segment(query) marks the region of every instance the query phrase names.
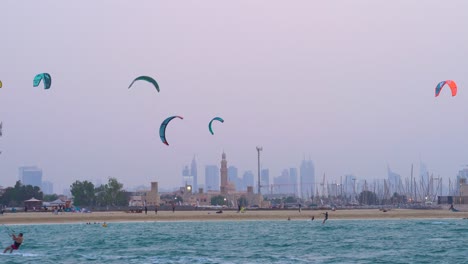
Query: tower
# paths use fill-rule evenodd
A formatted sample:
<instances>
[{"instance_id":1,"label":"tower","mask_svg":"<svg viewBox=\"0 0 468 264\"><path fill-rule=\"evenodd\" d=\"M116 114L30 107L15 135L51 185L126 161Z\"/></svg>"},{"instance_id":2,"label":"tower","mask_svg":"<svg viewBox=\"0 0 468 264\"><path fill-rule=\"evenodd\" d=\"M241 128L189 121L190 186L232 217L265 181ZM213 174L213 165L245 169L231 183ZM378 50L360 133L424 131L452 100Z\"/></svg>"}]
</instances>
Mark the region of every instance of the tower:
<instances>
[{"instance_id":1,"label":"tower","mask_svg":"<svg viewBox=\"0 0 468 264\"><path fill-rule=\"evenodd\" d=\"M220 189L222 194L226 194L227 193L228 177L228 173L227 164L226 155L223 151L222 155L221 166L220 170L221 178L221 184Z\"/></svg>"},{"instance_id":2,"label":"tower","mask_svg":"<svg viewBox=\"0 0 468 264\"><path fill-rule=\"evenodd\" d=\"M314 192L316 191L315 180L315 174L314 165L311 159L309 157L309 160L303 160L300 167L300 197L304 199L309 200L313 195L314 197Z\"/></svg>"},{"instance_id":3,"label":"tower","mask_svg":"<svg viewBox=\"0 0 468 264\"><path fill-rule=\"evenodd\" d=\"M198 188L198 184L197 169L197 165L196 161L195 156L194 156L191 163L190 173L193 178L193 190L197 190Z\"/></svg>"},{"instance_id":4,"label":"tower","mask_svg":"<svg viewBox=\"0 0 468 264\"><path fill-rule=\"evenodd\" d=\"M36 166L25 166L19 168L19 179L23 185L31 185L33 186L42 187L42 178L43 174L42 169L41 169Z\"/></svg>"}]
</instances>

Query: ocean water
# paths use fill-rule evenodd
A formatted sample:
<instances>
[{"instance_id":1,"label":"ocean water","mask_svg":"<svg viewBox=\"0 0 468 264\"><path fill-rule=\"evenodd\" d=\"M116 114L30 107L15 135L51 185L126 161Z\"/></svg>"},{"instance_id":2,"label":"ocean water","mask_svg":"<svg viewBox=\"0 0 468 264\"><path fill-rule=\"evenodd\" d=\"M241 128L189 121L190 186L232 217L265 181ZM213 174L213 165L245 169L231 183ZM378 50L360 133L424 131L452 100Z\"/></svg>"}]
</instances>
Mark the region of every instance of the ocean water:
<instances>
[{"instance_id":1,"label":"ocean water","mask_svg":"<svg viewBox=\"0 0 468 264\"><path fill-rule=\"evenodd\" d=\"M0 254L0 263L198 263L452 263L468 263L468 220L328 220L324 226L319 218L314 221L299 220L269 221L151 222L135 223L110 223L106 229L100 225L72 224L35 225L8 226L17 232L24 232L25 242L21 249L11 254ZM2 226L0 232L0 238L3 247L9 246L10 242L6 229Z\"/></svg>"}]
</instances>

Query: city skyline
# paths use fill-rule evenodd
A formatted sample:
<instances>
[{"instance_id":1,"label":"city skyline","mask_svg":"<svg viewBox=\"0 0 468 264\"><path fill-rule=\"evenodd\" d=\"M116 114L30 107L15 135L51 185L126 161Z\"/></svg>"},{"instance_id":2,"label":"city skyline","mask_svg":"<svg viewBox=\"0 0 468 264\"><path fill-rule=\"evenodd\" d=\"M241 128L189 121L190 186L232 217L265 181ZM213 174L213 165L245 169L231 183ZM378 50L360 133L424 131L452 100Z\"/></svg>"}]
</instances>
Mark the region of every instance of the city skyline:
<instances>
[{"instance_id":1,"label":"city skyline","mask_svg":"<svg viewBox=\"0 0 468 264\"><path fill-rule=\"evenodd\" d=\"M321 182L321 178L317 180L314 175L312 182L314 182L313 193L310 185L310 180L302 180L301 166L312 166L312 173L314 169L314 164L312 160L308 159L303 159L298 167L285 165L283 169L271 175L271 170L267 167L261 166L261 172L262 182L266 181L264 174L267 171L269 186L262 185L262 194L275 193L283 193L279 190L287 190L285 193L293 194L299 197L303 198L310 195L322 194L322 190L317 189L325 187ZM346 193L353 193L353 188L362 189L361 185L365 182L372 184L380 183L380 185L384 185L383 180L386 180L390 189L396 190L398 184L404 184L404 180L410 178L411 172L406 173L392 170L388 163L386 167L386 172L381 175L370 179L360 177L359 175L349 174L330 176L325 177L326 185L343 184ZM457 189L456 183L460 177L467 178L468 172L468 165L458 171L456 175L444 178L439 175L434 175L428 168L427 164L420 162L417 165L412 163L413 177L420 183L428 184L431 176L443 180L441 193L445 193L449 191L449 178L452 184L452 189L455 193ZM253 186L256 193L257 188L257 177L253 170L243 169L229 163L228 170L228 181L234 183L237 191L246 191L247 186ZM219 191L221 186L220 167L214 163L203 165L205 171L202 178L197 178L205 183L199 185L204 191L213 190ZM161 189L169 192L173 190L177 190L186 184L194 186L193 178L187 182L186 176L190 176L195 172L198 176L197 163L195 157L192 158L190 170L189 166L185 165L178 177L181 177L181 183L171 186L161 186ZM31 171L39 171L41 184L35 183L31 185L46 188L46 193L67 194L66 192L57 191L49 192L50 189L58 190L60 188L54 188L54 182L47 180L42 180L42 170L36 166L23 166L19 168L20 172L18 179L27 185L32 184L29 180L25 182L22 179L22 170ZM148 183L141 182L123 186L129 190L136 190L142 186L149 187ZM101 178L83 179L93 182L96 186L100 185L108 179ZM207 167L211 178L210 189L206 189L207 183ZM232 181L231 171L236 171L235 180ZM355 183L351 184L348 182L348 178L355 179ZM311 188L308 192L300 187ZM297 179L289 178L294 174ZM8 185L0 183L3 187L8 187ZM239 178L238 171L242 172ZM220 182L216 188L216 182ZM305 167L304 171L310 170ZM68 189L66 185L64 190ZM248 179L244 178L248 175ZM358 184L353 187L353 184Z\"/></svg>"},{"instance_id":2,"label":"city skyline","mask_svg":"<svg viewBox=\"0 0 468 264\"><path fill-rule=\"evenodd\" d=\"M178 186L181 182L180 167L196 155L200 175L205 164L216 164L222 150L229 154L229 162L246 171L251 170L257 180L257 146L262 146L261 161L271 176L279 176L282 170L298 166L297 162L304 155L314 160L316 179L324 175L330 179L352 174L362 179L384 178L388 165L405 179L410 173L411 165L425 161L431 174L454 178L468 163L466 152L468 128L464 115L468 109L467 99L468 37L467 1L455 1L448 3L432 0L423 3L398 0L384 3L367 0L355 2L329 2L299 1L292 4L281 1L241 1L235 4L209 0L201 2L164 2L144 1L137 8L129 2L114 3L85 1L78 3L21 3L13 0L1 3L2 10L9 10L0 17L2 37L0 76L0 120L2 127L0 165L1 185L12 186L17 178L18 167L32 164L41 168L48 181L53 182L56 190L67 188L75 180L118 178L126 187L158 181L159 186ZM161 122L172 114L185 117L167 126L168 146L161 142L158 133ZM459 92L454 98L445 87L438 98L434 96L435 85L444 80L455 80ZM33 76L43 72L51 73L52 85L49 90L33 86ZM131 81L142 75L153 76L160 86L160 92L144 82L137 82L128 90ZM215 116L223 117L224 123L214 123L214 136L209 132L208 123ZM450 18L438 19L441 13L450 14Z\"/></svg>"}]
</instances>

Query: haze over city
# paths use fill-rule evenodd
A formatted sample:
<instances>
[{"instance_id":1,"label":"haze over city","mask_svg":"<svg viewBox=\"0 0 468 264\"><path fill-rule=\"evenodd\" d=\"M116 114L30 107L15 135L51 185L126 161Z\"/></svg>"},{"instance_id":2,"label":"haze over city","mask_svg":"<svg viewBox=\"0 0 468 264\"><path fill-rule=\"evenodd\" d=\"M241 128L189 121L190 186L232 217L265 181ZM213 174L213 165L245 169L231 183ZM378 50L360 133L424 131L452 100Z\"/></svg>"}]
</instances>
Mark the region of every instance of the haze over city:
<instances>
[{"instance_id":1,"label":"haze over city","mask_svg":"<svg viewBox=\"0 0 468 264\"><path fill-rule=\"evenodd\" d=\"M29 2L4 1L0 5L0 10L9 10L0 16L1 47L0 52L0 120L3 124L3 135L0 139L0 185L11 186L18 180L18 167L35 165L43 169L43 178L54 183L58 193L76 180L105 180L114 176L127 187L146 185L157 180L161 189L180 186L182 169L196 156L201 176L205 165L219 165L221 153L226 152L228 164L239 168L239 172L257 169L257 146L262 146L262 167L270 169L270 178L279 176L282 170L299 166L304 157L313 159L317 177L325 172L329 181L350 173L361 179L381 179L387 177L387 165L404 177L409 176L413 162L417 173L420 161L427 165L430 173L451 179L467 164L468 134L467 110L468 28L468 2L464 1L376 1L294 1L239 1L232 3L213 1L187 1L182 3L143 1L136 5L129 1L84 1L69 3L51 1ZM170 115L182 115L184 120L176 120L167 127L168 146L162 144L158 134L160 123ZM446 86L439 97L434 97L434 88L441 80L456 80L459 94L453 98ZM47 71L53 76L50 90L32 86L33 75ZM160 93L149 85L140 83L128 90L129 83L139 75L152 75L159 83ZM208 132L208 122L215 116L222 116L226 122L214 124L214 136Z\"/></svg>"}]
</instances>

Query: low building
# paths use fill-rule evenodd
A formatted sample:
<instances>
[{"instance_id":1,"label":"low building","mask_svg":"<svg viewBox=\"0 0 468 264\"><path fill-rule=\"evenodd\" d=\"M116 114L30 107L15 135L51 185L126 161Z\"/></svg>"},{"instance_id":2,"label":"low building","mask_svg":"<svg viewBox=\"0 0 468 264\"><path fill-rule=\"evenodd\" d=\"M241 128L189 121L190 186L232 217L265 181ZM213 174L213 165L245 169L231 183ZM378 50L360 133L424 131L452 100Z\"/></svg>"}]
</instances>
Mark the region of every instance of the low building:
<instances>
[{"instance_id":1,"label":"low building","mask_svg":"<svg viewBox=\"0 0 468 264\"><path fill-rule=\"evenodd\" d=\"M149 206L159 206L160 204L160 196L158 190L158 182L151 182L151 190L147 191L146 194L146 205Z\"/></svg>"},{"instance_id":2,"label":"low building","mask_svg":"<svg viewBox=\"0 0 468 264\"><path fill-rule=\"evenodd\" d=\"M41 209L43 203L42 200L35 199L34 197L30 199L25 201L24 202L25 209L30 210L37 210Z\"/></svg>"}]
</instances>

